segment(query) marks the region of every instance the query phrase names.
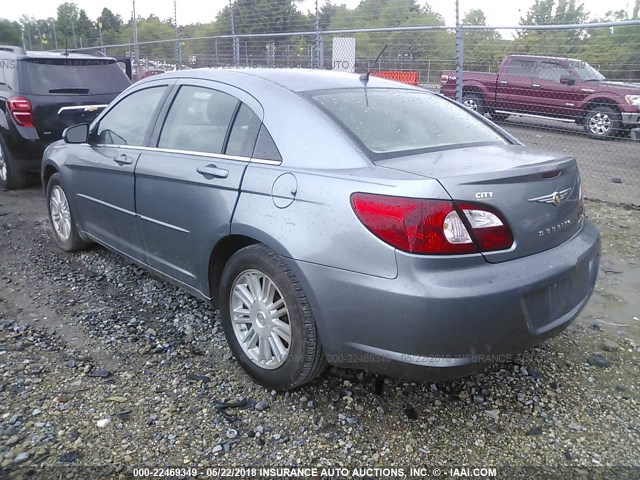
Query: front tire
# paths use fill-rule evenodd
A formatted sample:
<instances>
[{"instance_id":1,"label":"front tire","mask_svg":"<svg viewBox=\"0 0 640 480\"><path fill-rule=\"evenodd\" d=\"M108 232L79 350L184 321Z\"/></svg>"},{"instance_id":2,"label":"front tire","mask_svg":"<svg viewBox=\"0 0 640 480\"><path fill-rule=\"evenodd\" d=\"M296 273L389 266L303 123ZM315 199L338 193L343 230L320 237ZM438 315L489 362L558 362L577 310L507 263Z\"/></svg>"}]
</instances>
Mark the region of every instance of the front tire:
<instances>
[{"instance_id":1,"label":"front tire","mask_svg":"<svg viewBox=\"0 0 640 480\"><path fill-rule=\"evenodd\" d=\"M10 155L2 138L0 136L0 190L11 190L25 187L29 184L29 179L28 175L17 168L15 160Z\"/></svg>"},{"instance_id":2,"label":"front tire","mask_svg":"<svg viewBox=\"0 0 640 480\"><path fill-rule=\"evenodd\" d=\"M223 327L227 341L235 357L243 368L255 381L269 389L282 390L295 388L311 381L325 369L326 363L310 305L302 287L294 274L282 258L264 245L256 244L244 248L235 253L225 266L220 283L220 306Z\"/></svg>"},{"instance_id":3,"label":"front tire","mask_svg":"<svg viewBox=\"0 0 640 480\"><path fill-rule=\"evenodd\" d=\"M75 217L72 211L65 191L62 185L60 173L53 174L47 183L46 196L49 219L55 241L61 249L70 252L77 251L89 247L91 244L82 240L79 235L78 230L76 226Z\"/></svg>"},{"instance_id":4,"label":"front tire","mask_svg":"<svg viewBox=\"0 0 640 480\"><path fill-rule=\"evenodd\" d=\"M587 113L584 120L584 126L585 132L594 138L601 139L610 139L614 137L619 133L621 126L621 119L619 113L611 107L600 105L594 107L590 110Z\"/></svg>"}]
</instances>

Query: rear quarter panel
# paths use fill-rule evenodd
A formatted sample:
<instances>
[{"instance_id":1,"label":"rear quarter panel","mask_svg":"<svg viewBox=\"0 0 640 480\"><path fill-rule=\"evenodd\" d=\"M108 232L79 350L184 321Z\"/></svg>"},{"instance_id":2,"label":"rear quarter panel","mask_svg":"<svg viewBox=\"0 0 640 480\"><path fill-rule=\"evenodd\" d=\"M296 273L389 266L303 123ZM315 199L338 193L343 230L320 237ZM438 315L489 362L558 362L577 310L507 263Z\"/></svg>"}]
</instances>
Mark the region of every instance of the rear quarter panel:
<instances>
[{"instance_id":1,"label":"rear quarter panel","mask_svg":"<svg viewBox=\"0 0 640 480\"><path fill-rule=\"evenodd\" d=\"M373 166L359 169L311 171L283 166L251 164L246 171L242 189L232 225L232 233L246 235L265 243L282 255L300 261L309 262L369 275L392 279L397 276L395 249L375 237L357 218L351 206L350 197L353 192L367 192L399 196L416 196L426 198L450 198L437 181ZM277 207L273 192L274 182L283 174L291 174L296 178L297 190L294 201L284 208Z\"/></svg>"}]
</instances>

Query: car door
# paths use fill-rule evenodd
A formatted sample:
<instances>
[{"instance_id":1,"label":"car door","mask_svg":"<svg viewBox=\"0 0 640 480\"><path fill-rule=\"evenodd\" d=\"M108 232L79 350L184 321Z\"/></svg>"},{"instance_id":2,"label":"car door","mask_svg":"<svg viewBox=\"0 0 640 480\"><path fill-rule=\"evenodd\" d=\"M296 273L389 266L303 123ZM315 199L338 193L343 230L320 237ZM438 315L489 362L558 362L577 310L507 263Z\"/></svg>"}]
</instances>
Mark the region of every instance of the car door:
<instances>
[{"instance_id":1,"label":"car door","mask_svg":"<svg viewBox=\"0 0 640 480\"><path fill-rule=\"evenodd\" d=\"M134 189L135 183L134 170L146 138L150 135L155 118L169 91L169 83L155 83L136 90L121 99L93 124L90 131L89 144L81 145L75 158L70 159L68 163L73 170L76 206L83 230L96 240L122 253L143 261L145 257L141 244L136 218Z\"/></svg>"},{"instance_id":2,"label":"car door","mask_svg":"<svg viewBox=\"0 0 640 480\"><path fill-rule=\"evenodd\" d=\"M207 295L209 256L214 246L220 239L229 234L231 218L236 204L243 175L250 160L262 119L262 108L255 98L243 91L225 84L202 80L185 80L178 87L165 116L164 121L154 132L154 147L143 152L136 167L136 203L142 238L146 251L149 265L179 281L195 288Z\"/></svg>"},{"instance_id":3,"label":"car door","mask_svg":"<svg viewBox=\"0 0 640 480\"><path fill-rule=\"evenodd\" d=\"M539 77L532 82L531 89L531 95L534 111L543 115L571 117L577 115L576 106L579 100L576 84L576 79L571 71L563 66L558 62L548 61L540 63Z\"/></svg>"},{"instance_id":4,"label":"car door","mask_svg":"<svg viewBox=\"0 0 640 480\"><path fill-rule=\"evenodd\" d=\"M499 75L496 91L496 106L498 110L503 110L527 113L530 113L532 109L531 92L532 79L536 78L538 74L538 66L536 61L514 58Z\"/></svg>"}]
</instances>

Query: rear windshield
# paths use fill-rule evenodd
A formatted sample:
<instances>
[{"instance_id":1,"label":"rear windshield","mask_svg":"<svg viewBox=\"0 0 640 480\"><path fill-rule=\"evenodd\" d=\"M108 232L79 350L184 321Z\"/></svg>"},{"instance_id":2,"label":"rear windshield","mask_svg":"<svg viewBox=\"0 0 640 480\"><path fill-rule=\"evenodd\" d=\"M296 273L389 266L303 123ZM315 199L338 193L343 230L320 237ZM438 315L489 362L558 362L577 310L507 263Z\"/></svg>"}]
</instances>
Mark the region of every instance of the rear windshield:
<instances>
[{"instance_id":1,"label":"rear windshield","mask_svg":"<svg viewBox=\"0 0 640 480\"><path fill-rule=\"evenodd\" d=\"M461 145L467 146L475 144L500 143L507 143L504 137L460 107L431 93L405 89L369 89L359 88L317 92L311 94L311 98L336 120L355 140L377 157L389 157L409 154Z\"/></svg>"},{"instance_id":2,"label":"rear windshield","mask_svg":"<svg viewBox=\"0 0 640 480\"><path fill-rule=\"evenodd\" d=\"M116 94L122 92L131 83L126 75L114 60L92 59L34 59L20 61L21 78L30 93L36 95L63 94Z\"/></svg>"}]
</instances>

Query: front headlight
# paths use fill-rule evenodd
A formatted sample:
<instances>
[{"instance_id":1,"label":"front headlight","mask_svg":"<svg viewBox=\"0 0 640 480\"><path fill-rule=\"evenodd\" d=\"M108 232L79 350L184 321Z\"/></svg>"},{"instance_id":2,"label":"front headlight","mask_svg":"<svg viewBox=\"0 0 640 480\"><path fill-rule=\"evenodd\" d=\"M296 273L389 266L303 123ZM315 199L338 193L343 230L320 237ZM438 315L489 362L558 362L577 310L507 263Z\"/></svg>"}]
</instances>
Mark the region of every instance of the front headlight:
<instances>
[{"instance_id":1,"label":"front headlight","mask_svg":"<svg viewBox=\"0 0 640 480\"><path fill-rule=\"evenodd\" d=\"M640 95L627 95L626 94L625 99L630 105L632 105L640 107Z\"/></svg>"}]
</instances>

